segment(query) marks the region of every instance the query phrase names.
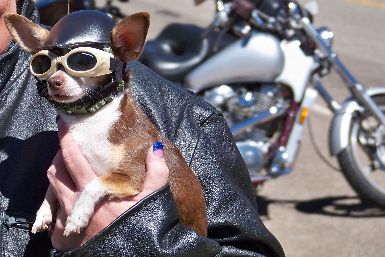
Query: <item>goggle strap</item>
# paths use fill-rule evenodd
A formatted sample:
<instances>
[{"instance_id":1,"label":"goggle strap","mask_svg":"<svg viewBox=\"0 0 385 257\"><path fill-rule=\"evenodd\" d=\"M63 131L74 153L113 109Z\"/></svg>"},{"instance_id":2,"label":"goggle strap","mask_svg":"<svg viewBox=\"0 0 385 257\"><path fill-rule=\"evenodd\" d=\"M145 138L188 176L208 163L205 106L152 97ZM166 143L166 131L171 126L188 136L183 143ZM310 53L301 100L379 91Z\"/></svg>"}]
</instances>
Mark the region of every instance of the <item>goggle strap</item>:
<instances>
[{"instance_id":1,"label":"goggle strap","mask_svg":"<svg viewBox=\"0 0 385 257\"><path fill-rule=\"evenodd\" d=\"M117 81L120 81L122 79L124 72L124 70L126 66L126 64L115 58L110 58L110 72L111 70L114 74L113 75Z\"/></svg>"}]
</instances>

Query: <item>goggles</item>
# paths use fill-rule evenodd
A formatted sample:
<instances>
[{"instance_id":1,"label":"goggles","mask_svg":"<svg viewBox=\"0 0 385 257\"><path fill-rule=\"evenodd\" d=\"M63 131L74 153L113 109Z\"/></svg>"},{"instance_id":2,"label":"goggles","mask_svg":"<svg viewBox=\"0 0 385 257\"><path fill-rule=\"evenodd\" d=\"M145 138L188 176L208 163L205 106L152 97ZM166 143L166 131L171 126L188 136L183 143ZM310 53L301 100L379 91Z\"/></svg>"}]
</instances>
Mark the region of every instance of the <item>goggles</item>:
<instances>
[{"instance_id":1,"label":"goggles","mask_svg":"<svg viewBox=\"0 0 385 257\"><path fill-rule=\"evenodd\" d=\"M112 73L110 66L111 58L115 58L113 54L102 50L90 47L79 47L70 51L66 54L62 56L58 56L48 50L42 50L32 56L30 64L30 70L35 77L40 80L46 80L57 71L58 64L62 65L66 73L75 77L95 77Z\"/></svg>"}]
</instances>

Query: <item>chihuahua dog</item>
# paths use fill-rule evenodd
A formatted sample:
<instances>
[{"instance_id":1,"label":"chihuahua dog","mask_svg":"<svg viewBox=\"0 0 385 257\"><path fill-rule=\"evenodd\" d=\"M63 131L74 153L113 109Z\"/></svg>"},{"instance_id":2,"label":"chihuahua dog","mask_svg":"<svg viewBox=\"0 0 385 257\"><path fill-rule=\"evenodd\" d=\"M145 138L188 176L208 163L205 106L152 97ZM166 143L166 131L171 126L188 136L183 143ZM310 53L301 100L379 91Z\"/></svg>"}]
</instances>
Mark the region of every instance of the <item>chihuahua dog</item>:
<instances>
[{"instance_id":1,"label":"chihuahua dog","mask_svg":"<svg viewBox=\"0 0 385 257\"><path fill-rule=\"evenodd\" d=\"M142 189L145 172L145 159L148 148L155 142L160 141L165 147L165 158L169 171L169 184L178 212L181 224L191 227L196 233L205 236L207 232L207 226L204 195L199 182L175 145L158 131L154 124L150 121L131 96L128 76L125 76L125 83L118 86L121 90L116 90L115 94L98 102L90 109L76 114L77 107L73 110L58 108L58 114L65 123L98 177L89 183L80 194L66 221L64 236L79 232L87 226L96 204L105 197L122 198L138 194ZM127 17L112 28L110 39L110 51L87 46L75 47L64 52L56 51L51 46L47 50L47 40L56 27L48 31L24 17L16 14L8 14L5 18L5 23L13 38L24 50L33 54L30 65L31 71L36 78L44 83L49 100L57 106L69 106L73 103L82 103L89 93L111 81L111 64L115 59L123 64L137 59L142 50L149 26L149 15L145 13L138 13ZM33 233L48 229L53 221L57 200L49 187L43 203L37 213L35 222L32 228ZM67 19L76 12L62 18Z\"/></svg>"}]
</instances>

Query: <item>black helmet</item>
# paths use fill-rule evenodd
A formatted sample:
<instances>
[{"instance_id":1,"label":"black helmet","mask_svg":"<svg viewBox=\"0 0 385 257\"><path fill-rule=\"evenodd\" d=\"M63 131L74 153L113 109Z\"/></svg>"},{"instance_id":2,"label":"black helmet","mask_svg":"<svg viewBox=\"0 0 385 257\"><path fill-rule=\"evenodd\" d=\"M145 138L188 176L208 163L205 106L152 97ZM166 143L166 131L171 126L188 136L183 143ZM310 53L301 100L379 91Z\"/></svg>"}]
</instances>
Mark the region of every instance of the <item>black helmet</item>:
<instances>
[{"instance_id":1,"label":"black helmet","mask_svg":"<svg viewBox=\"0 0 385 257\"><path fill-rule=\"evenodd\" d=\"M115 24L114 20L104 13L96 10L80 10L66 15L55 24L50 31L44 46L45 49L60 48L71 48L79 46L93 46L97 45L104 46L109 46L111 43L111 33Z\"/></svg>"}]
</instances>

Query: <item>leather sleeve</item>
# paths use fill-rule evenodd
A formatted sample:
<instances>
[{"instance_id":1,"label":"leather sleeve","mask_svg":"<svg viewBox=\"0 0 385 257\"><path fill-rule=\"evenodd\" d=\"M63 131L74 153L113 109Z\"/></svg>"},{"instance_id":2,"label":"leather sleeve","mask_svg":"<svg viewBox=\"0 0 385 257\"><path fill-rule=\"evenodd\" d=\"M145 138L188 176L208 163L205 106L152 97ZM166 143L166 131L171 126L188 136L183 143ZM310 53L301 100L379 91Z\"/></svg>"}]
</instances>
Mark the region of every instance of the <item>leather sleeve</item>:
<instances>
[{"instance_id":1,"label":"leather sleeve","mask_svg":"<svg viewBox=\"0 0 385 257\"><path fill-rule=\"evenodd\" d=\"M222 247L219 256L284 256L284 253L279 243L275 238L265 227L258 214L255 196L245 164L236 146L230 131L222 115L218 113L213 113L201 126L201 133L196 148L191 166L194 171L201 180L206 196L207 213L209 225L208 237L218 242Z\"/></svg>"},{"instance_id":2,"label":"leather sleeve","mask_svg":"<svg viewBox=\"0 0 385 257\"><path fill-rule=\"evenodd\" d=\"M214 113L201 124L193 123L189 125L200 127L188 129L193 133L199 130L199 135L195 134L195 148L190 164L202 183L205 193L209 226L208 237L200 237L188 228L178 223L177 212L168 186L144 199L120 217L108 227L80 248L64 254L56 252L53 256L145 256L174 257L237 256L284 256L283 250L278 242L264 226L258 215L255 200L250 181L243 161L234 143L231 134L221 114Z\"/></svg>"},{"instance_id":3,"label":"leather sleeve","mask_svg":"<svg viewBox=\"0 0 385 257\"><path fill-rule=\"evenodd\" d=\"M214 240L210 240L199 236L190 229L179 224L175 204L168 186L147 197L126 212L101 232L85 244L80 248L67 253L53 252L52 256L85 256L100 257L113 256L148 257L152 256L165 257L172 257L215 256L220 250L220 245Z\"/></svg>"}]
</instances>

